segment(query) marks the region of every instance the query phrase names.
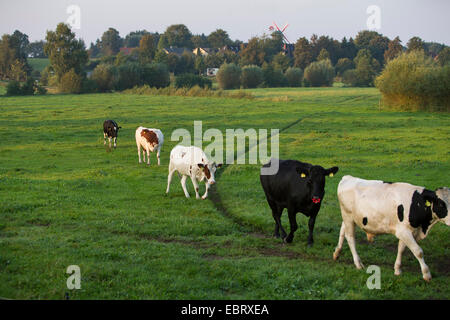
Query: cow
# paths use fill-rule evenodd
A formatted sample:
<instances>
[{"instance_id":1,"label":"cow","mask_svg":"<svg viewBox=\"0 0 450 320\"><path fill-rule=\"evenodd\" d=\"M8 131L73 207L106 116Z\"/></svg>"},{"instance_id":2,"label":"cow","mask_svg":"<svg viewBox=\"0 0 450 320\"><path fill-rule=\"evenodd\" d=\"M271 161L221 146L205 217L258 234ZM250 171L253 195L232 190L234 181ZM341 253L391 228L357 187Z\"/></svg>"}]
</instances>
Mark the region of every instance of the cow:
<instances>
[{"instance_id":1,"label":"cow","mask_svg":"<svg viewBox=\"0 0 450 320\"><path fill-rule=\"evenodd\" d=\"M117 140L118 132L122 127L118 126L118 124L113 120L107 120L103 122L104 140L104 145L106 145L106 138L108 138L109 142L109 147L111 147L111 139L113 139L114 143L114 148L116 148L116 144Z\"/></svg>"},{"instance_id":2,"label":"cow","mask_svg":"<svg viewBox=\"0 0 450 320\"><path fill-rule=\"evenodd\" d=\"M274 237L279 238L281 230L281 236L284 242L291 243L294 237L294 233L298 227L296 220L296 214L300 212L309 217L308 227L309 226L308 246L313 246L313 231L316 217L320 209L325 192L325 178L329 176L331 177L338 172L339 168L337 167L326 169L321 166L302 162L295 160L284 160L272 159L262 167L271 167L273 161L279 161L279 169L277 173L273 175L268 175L260 174L260 180L268 203L271 209L275 224ZM287 235L281 224L282 211L287 208L290 225L290 233Z\"/></svg>"},{"instance_id":3,"label":"cow","mask_svg":"<svg viewBox=\"0 0 450 320\"><path fill-rule=\"evenodd\" d=\"M141 158L141 147L143 150L143 160L145 164L145 156L147 153L147 164L150 165L150 152L157 151L157 157L158 167L160 164L160 153L164 142L164 138L163 134L160 129L146 128L141 126L136 129L135 135L138 152L139 163L142 163Z\"/></svg>"},{"instance_id":4,"label":"cow","mask_svg":"<svg viewBox=\"0 0 450 320\"><path fill-rule=\"evenodd\" d=\"M364 267L356 250L354 233L355 224L365 231L369 241L373 241L373 236L381 234L393 234L399 239L397 256L394 267L394 275L401 275L401 257L406 246L410 249L419 262L424 280L431 281L431 275L429 269L424 260L423 251L416 242L425 238L434 224L440 221L450 226L450 218L448 214L449 196L449 189L445 187L432 191L422 187L400 182L394 183L377 180L366 180L346 175L341 180L338 186L337 192L343 221L341 226L338 244L333 255L333 259L337 260L340 254L345 237L352 253L354 264L358 270Z\"/></svg>"},{"instance_id":5,"label":"cow","mask_svg":"<svg viewBox=\"0 0 450 320\"><path fill-rule=\"evenodd\" d=\"M190 177L195 190L196 198L199 199L199 187L198 182L205 181L206 187L205 194L200 198L206 199L208 195L208 191L211 185L215 184L215 173L217 169L222 167L222 164L217 164L208 160L208 158L201 148L191 146L187 147L179 145L173 148L170 154L170 159L167 190L166 188L166 194L168 194L174 172L177 171L181 179L181 185L187 199L190 196L186 188L186 180L188 176Z\"/></svg>"}]
</instances>

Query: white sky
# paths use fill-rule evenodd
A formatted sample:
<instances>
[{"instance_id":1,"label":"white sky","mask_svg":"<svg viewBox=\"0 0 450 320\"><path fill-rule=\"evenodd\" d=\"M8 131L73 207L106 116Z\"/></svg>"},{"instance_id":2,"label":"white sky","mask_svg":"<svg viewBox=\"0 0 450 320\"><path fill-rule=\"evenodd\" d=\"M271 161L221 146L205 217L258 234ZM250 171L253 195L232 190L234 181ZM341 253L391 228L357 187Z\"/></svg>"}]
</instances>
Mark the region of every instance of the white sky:
<instances>
[{"instance_id":1,"label":"white sky","mask_svg":"<svg viewBox=\"0 0 450 320\"><path fill-rule=\"evenodd\" d=\"M54 30L58 22L66 22L69 16L66 12L68 6L74 4L81 8L81 30L75 30L77 35L85 40L87 46L110 27L116 28L122 37L131 31L145 29L152 32L164 32L168 25L182 23L190 29L193 34L202 33L208 34L218 28L226 30L232 39L247 41L250 37L269 33L268 28L274 21L280 26L289 23L286 35L291 42L295 42L298 38L304 36L308 38L314 33L328 35L339 40L344 36L353 37L361 30L367 29L366 24L368 16L366 10L369 5L378 5L381 10L381 29L377 31L391 38L399 35L404 45L412 36L418 36L427 41L433 41L450 45L450 0L283 0L146 0L43 0L39 1L29 0L0 0L0 34L11 33L17 29L29 35L31 41L44 39L46 30Z\"/></svg>"}]
</instances>

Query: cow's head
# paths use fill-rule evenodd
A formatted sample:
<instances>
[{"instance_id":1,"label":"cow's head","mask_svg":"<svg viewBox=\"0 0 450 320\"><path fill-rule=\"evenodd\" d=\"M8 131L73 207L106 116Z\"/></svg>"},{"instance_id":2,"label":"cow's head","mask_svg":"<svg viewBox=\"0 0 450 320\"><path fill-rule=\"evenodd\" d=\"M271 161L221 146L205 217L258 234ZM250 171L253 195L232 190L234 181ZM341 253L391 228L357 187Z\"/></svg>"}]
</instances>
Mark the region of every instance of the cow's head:
<instances>
[{"instance_id":1,"label":"cow's head","mask_svg":"<svg viewBox=\"0 0 450 320\"><path fill-rule=\"evenodd\" d=\"M212 185L215 184L215 173L218 168L222 167L222 164L217 164L214 162L212 163L205 164L201 163L198 163L198 166L202 171L207 181L207 183Z\"/></svg>"},{"instance_id":2,"label":"cow's head","mask_svg":"<svg viewBox=\"0 0 450 320\"><path fill-rule=\"evenodd\" d=\"M325 178L329 176L330 177L337 173L339 169L338 167L334 167L326 169L321 166L302 166L295 168L298 174L300 179L304 179L309 188L311 197L311 201L316 204L319 204L322 200L324 196L325 192Z\"/></svg>"},{"instance_id":3,"label":"cow's head","mask_svg":"<svg viewBox=\"0 0 450 320\"><path fill-rule=\"evenodd\" d=\"M443 222L448 226L450 226L450 216L448 212L449 205L450 199L450 189L447 187L442 187L435 190L436 199L432 199L432 209L433 213L437 216L439 220Z\"/></svg>"}]
</instances>

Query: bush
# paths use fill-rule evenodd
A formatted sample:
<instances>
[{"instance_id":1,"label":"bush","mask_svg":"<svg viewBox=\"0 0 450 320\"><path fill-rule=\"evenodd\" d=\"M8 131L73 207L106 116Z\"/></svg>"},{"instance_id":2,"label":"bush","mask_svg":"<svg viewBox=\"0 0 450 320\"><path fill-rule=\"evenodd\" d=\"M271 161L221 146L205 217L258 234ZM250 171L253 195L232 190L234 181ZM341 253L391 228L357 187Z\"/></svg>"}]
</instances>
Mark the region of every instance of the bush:
<instances>
[{"instance_id":1,"label":"bush","mask_svg":"<svg viewBox=\"0 0 450 320\"><path fill-rule=\"evenodd\" d=\"M82 81L83 79L81 75L77 74L74 70L75 69L71 69L71 70L63 75L60 80L59 84L59 88L60 92L65 93L81 93L82 87Z\"/></svg>"},{"instance_id":2,"label":"bush","mask_svg":"<svg viewBox=\"0 0 450 320\"><path fill-rule=\"evenodd\" d=\"M21 85L20 82L16 81L10 81L7 86L6 91L7 89L6 95L9 96L17 96L32 95L36 94L41 95L47 93L46 89L36 84L34 80L30 79L29 78L26 82Z\"/></svg>"},{"instance_id":3,"label":"bush","mask_svg":"<svg viewBox=\"0 0 450 320\"><path fill-rule=\"evenodd\" d=\"M110 65L106 64L99 64L94 70L92 74L92 80L96 82L99 91L102 92L106 92L110 91L114 89L114 67Z\"/></svg>"},{"instance_id":4,"label":"bush","mask_svg":"<svg viewBox=\"0 0 450 320\"><path fill-rule=\"evenodd\" d=\"M176 77L175 82L175 87L178 88L191 88L195 86L197 86L201 88L212 88L212 81L209 79L205 77L189 73L187 74L182 74Z\"/></svg>"},{"instance_id":5,"label":"bush","mask_svg":"<svg viewBox=\"0 0 450 320\"><path fill-rule=\"evenodd\" d=\"M217 74L217 80L220 88L223 89L235 89L240 87L240 83L241 71L240 67L233 63L228 64L224 63L220 68Z\"/></svg>"},{"instance_id":6,"label":"bush","mask_svg":"<svg viewBox=\"0 0 450 320\"><path fill-rule=\"evenodd\" d=\"M301 87L303 78L303 71L299 68L293 67L291 67L287 69L285 74L289 87Z\"/></svg>"},{"instance_id":7,"label":"bush","mask_svg":"<svg viewBox=\"0 0 450 320\"><path fill-rule=\"evenodd\" d=\"M20 87L20 82L13 80L15 81L11 81L7 84L6 91L6 95L9 96L17 96L22 95L21 86Z\"/></svg>"},{"instance_id":8,"label":"bush","mask_svg":"<svg viewBox=\"0 0 450 320\"><path fill-rule=\"evenodd\" d=\"M359 82L358 75L356 69L349 69L344 72L342 76L342 81L346 86L350 86L352 87L357 86Z\"/></svg>"},{"instance_id":9,"label":"bush","mask_svg":"<svg viewBox=\"0 0 450 320\"><path fill-rule=\"evenodd\" d=\"M340 59L339 59L335 66L335 70L337 75L339 76L343 76L346 71L355 68L354 62L348 58L342 58Z\"/></svg>"},{"instance_id":10,"label":"bush","mask_svg":"<svg viewBox=\"0 0 450 320\"><path fill-rule=\"evenodd\" d=\"M429 57L422 51L412 51L409 53L404 53L396 58L389 61L380 76L378 76L375 82L382 94L383 101L389 105L404 110L441 110L450 111L450 65L440 67Z\"/></svg>"},{"instance_id":11,"label":"bush","mask_svg":"<svg viewBox=\"0 0 450 320\"><path fill-rule=\"evenodd\" d=\"M81 92L84 93L94 93L99 92L99 88L97 82L91 79L84 78L82 82L82 87Z\"/></svg>"},{"instance_id":12,"label":"bush","mask_svg":"<svg viewBox=\"0 0 450 320\"><path fill-rule=\"evenodd\" d=\"M241 84L243 88L255 88L259 86L263 82L264 78L263 73L261 68L255 65L249 65L242 68L241 80Z\"/></svg>"},{"instance_id":13,"label":"bush","mask_svg":"<svg viewBox=\"0 0 450 320\"><path fill-rule=\"evenodd\" d=\"M149 87L163 88L169 86L170 82L170 75L167 67L165 64L157 63L145 64L147 65L142 66L142 83L151 86Z\"/></svg>"},{"instance_id":14,"label":"bush","mask_svg":"<svg viewBox=\"0 0 450 320\"><path fill-rule=\"evenodd\" d=\"M141 78L142 68L138 63L134 62L128 62L117 67L117 71L115 79L115 88L118 90L123 90L131 88L138 86L142 84L142 76Z\"/></svg>"},{"instance_id":15,"label":"bush","mask_svg":"<svg viewBox=\"0 0 450 320\"><path fill-rule=\"evenodd\" d=\"M280 87L287 86L288 84L287 78L285 76L282 72L281 70L277 69L274 68L272 64L264 63L262 68L264 77L264 85L267 87Z\"/></svg>"},{"instance_id":16,"label":"bush","mask_svg":"<svg viewBox=\"0 0 450 320\"><path fill-rule=\"evenodd\" d=\"M311 63L305 70L304 75L305 79L309 82L310 85L314 87L325 86L331 86L333 83L333 79L335 74L334 69L329 59Z\"/></svg>"}]
</instances>

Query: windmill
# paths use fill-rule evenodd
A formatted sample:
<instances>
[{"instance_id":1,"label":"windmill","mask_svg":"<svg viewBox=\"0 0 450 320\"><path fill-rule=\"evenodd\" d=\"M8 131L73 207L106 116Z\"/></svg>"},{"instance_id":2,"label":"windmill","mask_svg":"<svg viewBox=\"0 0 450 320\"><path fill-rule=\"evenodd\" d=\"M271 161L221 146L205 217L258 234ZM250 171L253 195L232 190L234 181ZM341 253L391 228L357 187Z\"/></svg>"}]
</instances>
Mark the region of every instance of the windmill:
<instances>
[{"instance_id":1,"label":"windmill","mask_svg":"<svg viewBox=\"0 0 450 320\"><path fill-rule=\"evenodd\" d=\"M269 28L270 31L276 31L280 32L283 37L284 47L285 51L286 49L288 44L291 44L288 39L284 33L284 32L289 26L289 24L287 24L282 28L284 29L280 29L276 23L274 22Z\"/></svg>"}]
</instances>

